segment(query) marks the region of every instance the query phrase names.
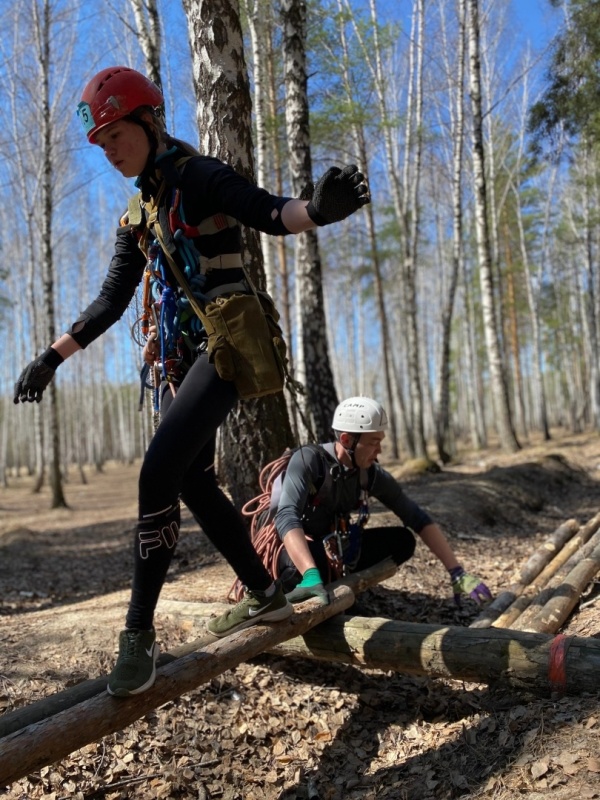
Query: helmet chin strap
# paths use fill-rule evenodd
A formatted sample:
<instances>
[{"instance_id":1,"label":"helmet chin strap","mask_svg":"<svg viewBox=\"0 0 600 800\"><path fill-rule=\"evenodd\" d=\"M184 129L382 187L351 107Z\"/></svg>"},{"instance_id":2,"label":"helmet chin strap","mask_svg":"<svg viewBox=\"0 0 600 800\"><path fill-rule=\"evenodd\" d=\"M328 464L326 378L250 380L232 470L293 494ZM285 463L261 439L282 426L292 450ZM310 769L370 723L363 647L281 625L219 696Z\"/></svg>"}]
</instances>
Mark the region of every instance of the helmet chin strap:
<instances>
[{"instance_id":1,"label":"helmet chin strap","mask_svg":"<svg viewBox=\"0 0 600 800\"><path fill-rule=\"evenodd\" d=\"M358 469L355 457L355 449L360 439L361 433L355 433L353 437L352 443L350 447L346 447L342 444L344 450L350 458L352 465L354 469Z\"/></svg>"},{"instance_id":2,"label":"helmet chin strap","mask_svg":"<svg viewBox=\"0 0 600 800\"><path fill-rule=\"evenodd\" d=\"M151 127L142 117L137 114L133 113L126 118L143 128L150 145L150 149L146 163L143 170L138 179L142 190L142 196L146 202L149 198L149 192L148 183L154 172L154 167L159 143L155 133Z\"/></svg>"}]
</instances>

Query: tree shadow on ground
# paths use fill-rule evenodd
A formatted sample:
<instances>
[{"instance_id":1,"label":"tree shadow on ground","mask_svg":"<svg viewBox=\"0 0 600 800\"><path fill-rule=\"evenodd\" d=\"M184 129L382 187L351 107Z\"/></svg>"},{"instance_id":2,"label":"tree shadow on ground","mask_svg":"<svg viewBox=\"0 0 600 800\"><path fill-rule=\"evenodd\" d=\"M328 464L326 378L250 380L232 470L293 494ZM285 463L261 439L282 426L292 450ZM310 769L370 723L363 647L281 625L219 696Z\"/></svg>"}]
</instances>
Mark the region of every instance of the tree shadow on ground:
<instances>
[{"instance_id":1,"label":"tree shadow on ground","mask_svg":"<svg viewBox=\"0 0 600 800\"><path fill-rule=\"evenodd\" d=\"M564 727L585 719L598 711L600 704L597 696L582 698L543 699L513 690L396 674L366 672L347 665L331 664L316 670L314 661L272 662L269 667L285 672L287 676L328 686L337 686L341 692L357 695L358 703L331 742L313 762L312 769L295 787L280 794L277 800L294 800L307 797L307 780L313 788L313 800L447 800L482 791L516 761L531 762L535 757L524 755L535 739L552 737Z\"/></svg>"},{"instance_id":2,"label":"tree shadow on ground","mask_svg":"<svg viewBox=\"0 0 600 800\"><path fill-rule=\"evenodd\" d=\"M133 538L134 520L123 520L96 524L68 530L61 529L36 532L23 528L4 535L0 547L0 616L15 615L76 603L124 589L129 588L133 571ZM222 558L189 515L185 513L182 517L181 534L166 581L176 580L181 574L193 571Z\"/></svg>"}]
</instances>

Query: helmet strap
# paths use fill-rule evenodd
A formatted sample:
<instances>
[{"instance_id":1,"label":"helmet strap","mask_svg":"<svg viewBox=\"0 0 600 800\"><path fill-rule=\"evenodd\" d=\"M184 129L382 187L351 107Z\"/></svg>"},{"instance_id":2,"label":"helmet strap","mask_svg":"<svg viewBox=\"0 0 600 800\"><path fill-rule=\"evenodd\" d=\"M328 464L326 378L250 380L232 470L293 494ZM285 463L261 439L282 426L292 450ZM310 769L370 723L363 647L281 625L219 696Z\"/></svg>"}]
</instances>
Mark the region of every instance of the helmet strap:
<instances>
[{"instance_id":1,"label":"helmet strap","mask_svg":"<svg viewBox=\"0 0 600 800\"><path fill-rule=\"evenodd\" d=\"M339 437L338 438L338 442L340 443L352 462L353 469L358 469L356 462L355 455L355 449L360 439L361 435L360 433L354 433L352 438L352 442L349 448L343 445ZM350 432L344 432L348 435L351 435Z\"/></svg>"},{"instance_id":2,"label":"helmet strap","mask_svg":"<svg viewBox=\"0 0 600 800\"><path fill-rule=\"evenodd\" d=\"M140 126L145 132L150 144L150 151L146 163L142 172L139 177L139 182L142 193L142 197L146 202L149 198L148 184L154 173L154 167L158 149L159 142L155 132L136 110L125 118L126 119Z\"/></svg>"}]
</instances>

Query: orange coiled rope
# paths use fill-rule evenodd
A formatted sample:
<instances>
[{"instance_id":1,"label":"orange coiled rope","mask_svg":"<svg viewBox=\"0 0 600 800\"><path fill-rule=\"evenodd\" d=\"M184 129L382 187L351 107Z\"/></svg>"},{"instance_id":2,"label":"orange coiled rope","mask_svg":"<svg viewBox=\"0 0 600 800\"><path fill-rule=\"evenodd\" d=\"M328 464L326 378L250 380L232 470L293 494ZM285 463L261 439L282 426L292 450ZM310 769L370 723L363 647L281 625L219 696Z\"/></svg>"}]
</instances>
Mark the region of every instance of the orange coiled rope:
<instances>
[{"instance_id":1,"label":"orange coiled rope","mask_svg":"<svg viewBox=\"0 0 600 800\"><path fill-rule=\"evenodd\" d=\"M283 548L283 544L278 535L275 526L274 519L269 517L269 511L271 504L271 495L274 482L285 470L292 452L288 449L282 456L266 465L262 470L259 476L259 485L261 493L244 505L242 509L242 515L253 518L250 525L250 537L256 551L268 571L275 579L278 575L278 559ZM228 595L238 602L243 598L244 587L238 577L234 582Z\"/></svg>"}]
</instances>

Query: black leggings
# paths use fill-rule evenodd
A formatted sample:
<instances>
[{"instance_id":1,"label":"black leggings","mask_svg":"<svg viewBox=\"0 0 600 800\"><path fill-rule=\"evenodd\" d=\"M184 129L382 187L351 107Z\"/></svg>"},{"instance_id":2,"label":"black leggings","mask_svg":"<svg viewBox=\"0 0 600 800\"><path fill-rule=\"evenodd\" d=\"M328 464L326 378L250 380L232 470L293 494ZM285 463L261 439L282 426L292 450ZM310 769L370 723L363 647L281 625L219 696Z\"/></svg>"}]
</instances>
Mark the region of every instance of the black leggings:
<instances>
[{"instance_id":1,"label":"black leggings","mask_svg":"<svg viewBox=\"0 0 600 800\"><path fill-rule=\"evenodd\" d=\"M247 529L241 516L217 484L214 466L216 431L239 399L234 384L221 379L205 353L201 354L190 369L174 397L169 387L164 386L161 413L161 422L148 447L139 477L139 513L134 545L134 570L131 599L126 620L127 627L149 629L152 625L155 608L176 546L179 532L179 497L183 500L206 535L230 564L244 585L256 590L265 590L273 581L253 548Z\"/></svg>"},{"instance_id":2,"label":"black leggings","mask_svg":"<svg viewBox=\"0 0 600 800\"><path fill-rule=\"evenodd\" d=\"M352 571L356 572L375 565L386 558L391 557L399 565L407 561L413 556L416 544L414 534L409 529L402 526L365 528L362 537L361 551L359 559ZM278 561L279 575L285 592L291 591L300 581L302 577L293 564L286 550L282 549ZM308 540L309 547L322 578L325 583L329 582L329 564L322 540Z\"/></svg>"}]
</instances>

